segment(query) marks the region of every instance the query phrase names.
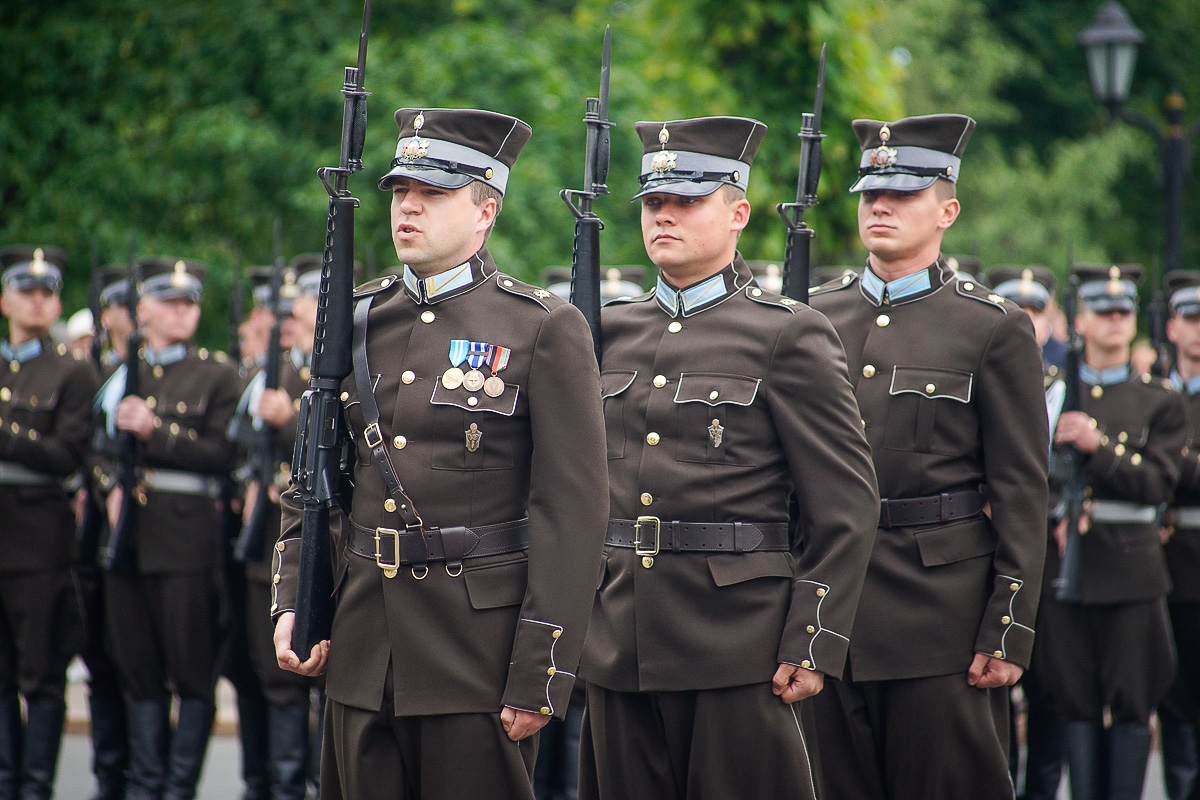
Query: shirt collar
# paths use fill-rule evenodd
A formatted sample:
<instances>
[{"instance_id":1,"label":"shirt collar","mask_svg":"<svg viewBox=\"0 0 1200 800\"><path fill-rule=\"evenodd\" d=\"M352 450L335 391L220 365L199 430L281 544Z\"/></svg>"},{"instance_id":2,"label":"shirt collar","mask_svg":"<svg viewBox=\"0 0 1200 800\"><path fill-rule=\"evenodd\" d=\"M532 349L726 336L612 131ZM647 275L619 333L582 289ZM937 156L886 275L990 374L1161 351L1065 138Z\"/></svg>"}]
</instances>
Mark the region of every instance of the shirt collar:
<instances>
[{"instance_id":1,"label":"shirt collar","mask_svg":"<svg viewBox=\"0 0 1200 800\"><path fill-rule=\"evenodd\" d=\"M875 274L868 263L860 283L862 293L875 305L896 305L918 300L930 294L944 284L944 277L939 264L935 264L919 272L886 282Z\"/></svg>"},{"instance_id":2,"label":"shirt collar","mask_svg":"<svg viewBox=\"0 0 1200 800\"><path fill-rule=\"evenodd\" d=\"M1080 379L1089 385L1105 387L1124 382L1130 378L1130 369L1128 365L1121 365L1101 370L1097 370L1084 363L1080 363Z\"/></svg>"},{"instance_id":3,"label":"shirt collar","mask_svg":"<svg viewBox=\"0 0 1200 800\"><path fill-rule=\"evenodd\" d=\"M10 362L25 363L40 355L44 349L42 339L31 339L14 348L8 339L0 341L0 356Z\"/></svg>"},{"instance_id":4,"label":"shirt collar","mask_svg":"<svg viewBox=\"0 0 1200 800\"><path fill-rule=\"evenodd\" d=\"M726 299L734 292L748 284L752 279L739 254L728 266L718 273L682 289L677 289L669 284L660 271L657 281L655 296L659 306L671 316L680 315L687 317L698 313L714 306Z\"/></svg>"},{"instance_id":5,"label":"shirt collar","mask_svg":"<svg viewBox=\"0 0 1200 800\"><path fill-rule=\"evenodd\" d=\"M150 366L168 366L182 361L187 355L187 344L182 342L177 342L157 351L146 345L143 350L144 359Z\"/></svg>"},{"instance_id":6,"label":"shirt collar","mask_svg":"<svg viewBox=\"0 0 1200 800\"><path fill-rule=\"evenodd\" d=\"M1200 393L1200 375L1197 375L1185 382L1177 370L1173 370L1170 375L1169 379L1178 391L1183 391L1190 397Z\"/></svg>"},{"instance_id":7,"label":"shirt collar","mask_svg":"<svg viewBox=\"0 0 1200 800\"><path fill-rule=\"evenodd\" d=\"M408 265L404 265L403 278L405 290L412 300L419 304L434 304L459 295L471 290L495 273L495 265L484 247L479 252L462 264L424 279L418 278Z\"/></svg>"}]
</instances>

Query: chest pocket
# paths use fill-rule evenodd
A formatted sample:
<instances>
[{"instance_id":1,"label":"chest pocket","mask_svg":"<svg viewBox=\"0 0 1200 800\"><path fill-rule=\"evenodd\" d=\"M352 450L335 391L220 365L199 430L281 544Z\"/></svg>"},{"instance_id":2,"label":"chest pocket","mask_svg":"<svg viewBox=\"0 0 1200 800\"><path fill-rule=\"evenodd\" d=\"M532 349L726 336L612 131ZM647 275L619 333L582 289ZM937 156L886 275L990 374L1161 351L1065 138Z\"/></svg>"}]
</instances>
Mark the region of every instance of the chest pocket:
<instances>
[{"instance_id":1,"label":"chest pocket","mask_svg":"<svg viewBox=\"0 0 1200 800\"><path fill-rule=\"evenodd\" d=\"M965 371L938 368L898 366L894 368L889 393L885 446L889 449L926 453L936 453L954 449L940 442L937 433L940 416L942 426L950 423L955 415L963 412L971 401L973 390L973 374Z\"/></svg>"},{"instance_id":2,"label":"chest pocket","mask_svg":"<svg viewBox=\"0 0 1200 800\"><path fill-rule=\"evenodd\" d=\"M469 392L462 387L452 390L446 389L439 381L436 385L430 403L444 408L435 409L433 417L436 423L431 465L433 469L476 471L513 469L514 455L512 443L517 435L514 429L519 386L506 383L504 392L498 397L492 398L483 391Z\"/></svg>"},{"instance_id":3,"label":"chest pocket","mask_svg":"<svg viewBox=\"0 0 1200 800\"><path fill-rule=\"evenodd\" d=\"M750 440L749 407L754 403L761 380L745 376L702 373L682 373L675 397L678 424L676 457L678 461L746 466L754 466Z\"/></svg>"},{"instance_id":4,"label":"chest pocket","mask_svg":"<svg viewBox=\"0 0 1200 800\"><path fill-rule=\"evenodd\" d=\"M601 384L606 436L607 454L609 459L623 458L625 443L625 420L626 392L636 379L637 370L615 370L601 372Z\"/></svg>"},{"instance_id":5,"label":"chest pocket","mask_svg":"<svg viewBox=\"0 0 1200 800\"><path fill-rule=\"evenodd\" d=\"M45 395L34 393L29 393L12 396L7 412L2 415L7 420L18 423L22 428L31 428L41 433L48 433L52 428L54 411L59 399L59 391L54 391Z\"/></svg>"},{"instance_id":6,"label":"chest pocket","mask_svg":"<svg viewBox=\"0 0 1200 800\"><path fill-rule=\"evenodd\" d=\"M154 408L155 414L161 421L161 426L166 429L168 434L186 437L195 440L203 431L208 402L208 396L197 399L175 399L161 398L157 400Z\"/></svg>"}]
</instances>

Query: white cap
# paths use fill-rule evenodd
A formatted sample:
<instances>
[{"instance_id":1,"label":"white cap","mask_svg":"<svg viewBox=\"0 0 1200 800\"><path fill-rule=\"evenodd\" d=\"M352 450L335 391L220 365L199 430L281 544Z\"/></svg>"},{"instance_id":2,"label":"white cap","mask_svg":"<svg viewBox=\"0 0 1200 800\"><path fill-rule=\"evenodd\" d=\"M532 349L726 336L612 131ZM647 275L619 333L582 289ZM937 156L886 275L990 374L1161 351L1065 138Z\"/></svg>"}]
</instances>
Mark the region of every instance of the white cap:
<instances>
[{"instance_id":1,"label":"white cap","mask_svg":"<svg viewBox=\"0 0 1200 800\"><path fill-rule=\"evenodd\" d=\"M94 335L94 324L92 312L89 309L85 308L76 312L69 317L66 324L67 336L68 341L74 341L82 337L89 335Z\"/></svg>"}]
</instances>

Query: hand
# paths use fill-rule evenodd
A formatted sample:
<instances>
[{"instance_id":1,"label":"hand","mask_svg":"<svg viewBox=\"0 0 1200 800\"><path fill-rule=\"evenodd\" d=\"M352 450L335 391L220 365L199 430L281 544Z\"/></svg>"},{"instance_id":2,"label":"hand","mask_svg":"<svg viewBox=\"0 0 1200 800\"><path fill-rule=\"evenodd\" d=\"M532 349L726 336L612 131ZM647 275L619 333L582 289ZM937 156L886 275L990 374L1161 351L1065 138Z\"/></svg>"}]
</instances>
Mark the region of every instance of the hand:
<instances>
[{"instance_id":1,"label":"hand","mask_svg":"<svg viewBox=\"0 0 1200 800\"><path fill-rule=\"evenodd\" d=\"M88 495L87 489L79 489L74 494L71 501L72 508L76 521L77 528L83 524Z\"/></svg>"},{"instance_id":2,"label":"hand","mask_svg":"<svg viewBox=\"0 0 1200 800\"><path fill-rule=\"evenodd\" d=\"M278 664L281 668L306 676L318 676L324 673L326 668L330 644L329 640L324 640L313 646L309 658L302 663L297 655L292 649L292 638L295 621L295 613L289 611L282 614L277 622L273 638Z\"/></svg>"},{"instance_id":3,"label":"hand","mask_svg":"<svg viewBox=\"0 0 1200 800\"><path fill-rule=\"evenodd\" d=\"M968 672L968 684L976 688L984 689L1010 686L1016 683L1023 673L1023 668L1013 663L981 653L976 653Z\"/></svg>"},{"instance_id":4,"label":"hand","mask_svg":"<svg viewBox=\"0 0 1200 800\"><path fill-rule=\"evenodd\" d=\"M264 389L258 402L257 413L263 420L273 427L281 428L294 421L295 413L292 399L284 390L278 390Z\"/></svg>"},{"instance_id":5,"label":"hand","mask_svg":"<svg viewBox=\"0 0 1200 800\"><path fill-rule=\"evenodd\" d=\"M115 422L117 429L128 431L143 441L149 439L153 428L154 415L144 399L133 396L122 398L117 408Z\"/></svg>"},{"instance_id":6,"label":"hand","mask_svg":"<svg viewBox=\"0 0 1200 800\"><path fill-rule=\"evenodd\" d=\"M772 680L772 687L773 693L781 698L787 704L816 695L823 689L824 674L816 671L803 668L793 664L781 663L778 668Z\"/></svg>"},{"instance_id":7,"label":"hand","mask_svg":"<svg viewBox=\"0 0 1200 800\"><path fill-rule=\"evenodd\" d=\"M115 529L120 516L120 512L123 499L123 488L118 485L111 490L105 499L105 503L110 529L111 530Z\"/></svg>"},{"instance_id":8,"label":"hand","mask_svg":"<svg viewBox=\"0 0 1200 800\"><path fill-rule=\"evenodd\" d=\"M540 731L550 720L551 716L515 709L506 705L502 710L500 716L502 725L511 741L517 742Z\"/></svg>"},{"instance_id":9,"label":"hand","mask_svg":"<svg viewBox=\"0 0 1200 800\"><path fill-rule=\"evenodd\" d=\"M257 481L253 481L246 486L241 517L244 525L248 523L252 516L257 500L259 485Z\"/></svg>"},{"instance_id":10,"label":"hand","mask_svg":"<svg viewBox=\"0 0 1200 800\"><path fill-rule=\"evenodd\" d=\"M1095 452L1099 449L1101 441L1101 435L1098 430L1097 422L1086 413L1078 411L1069 411L1062 414L1059 418L1056 428L1054 438L1055 442L1072 445L1081 452L1090 454Z\"/></svg>"}]
</instances>

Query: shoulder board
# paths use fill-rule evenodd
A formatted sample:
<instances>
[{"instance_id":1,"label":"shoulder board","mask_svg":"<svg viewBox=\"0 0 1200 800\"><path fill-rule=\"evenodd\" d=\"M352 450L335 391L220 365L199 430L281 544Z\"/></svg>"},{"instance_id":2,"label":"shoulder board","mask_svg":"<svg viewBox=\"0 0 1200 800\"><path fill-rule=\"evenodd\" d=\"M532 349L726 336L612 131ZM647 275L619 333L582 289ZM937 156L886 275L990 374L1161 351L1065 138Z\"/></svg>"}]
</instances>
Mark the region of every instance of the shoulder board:
<instances>
[{"instance_id":1,"label":"shoulder board","mask_svg":"<svg viewBox=\"0 0 1200 800\"><path fill-rule=\"evenodd\" d=\"M793 299L763 289L751 282L743 291L746 297L752 301L757 303L787 310L790 314L795 314L800 303Z\"/></svg>"},{"instance_id":2,"label":"shoulder board","mask_svg":"<svg viewBox=\"0 0 1200 800\"><path fill-rule=\"evenodd\" d=\"M818 286L810 288L809 293L810 297L844 289L855 284L859 279L859 275L851 273L836 278Z\"/></svg>"},{"instance_id":3,"label":"shoulder board","mask_svg":"<svg viewBox=\"0 0 1200 800\"><path fill-rule=\"evenodd\" d=\"M495 278L497 286L502 290L510 294L526 298L536 302L548 311L567 302L546 289L523 282L503 273L497 272Z\"/></svg>"},{"instance_id":4,"label":"shoulder board","mask_svg":"<svg viewBox=\"0 0 1200 800\"><path fill-rule=\"evenodd\" d=\"M642 302L652 299L655 295L654 290L649 290L639 295L631 296L624 296L611 299L602 303L603 307Z\"/></svg>"},{"instance_id":5,"label":"shoulder board","mask_svg":"<svg viewBox=\"0 0 1200 800\"><path fill-rule=\"evenodd\" d=\"M1167 379L1155 377L1147 373L1144 373L1133 379L1139 381L1144 384L1158 387L1158 388L1174 392L1177 391L1174 385Z\"/></svg>"},{"instance_id":6,"label":"shoulder board","mask_svg":"<svg viewBox=\"0 0 1200 800\"><path fill-rule=\"evenodd\" d=\"M955 290L959 295L970 298L993 308L997 309L1006 314L1011 310L1017 310L1019 307L987 288L974 281L955 280Z\"/></svg>"},{"instance_id":7,"label":"shoulder board","mask_svg":"<svg viewBox=\"0 0 1200 800\"><path fill-rule=\"evenodd\" d=\"M354 289L353 296L356 299L374 294L388 288L394 284L399 282L399 278L394 275L387 275L375 279L359 286Z\"/></svg>"}]
</instances>

